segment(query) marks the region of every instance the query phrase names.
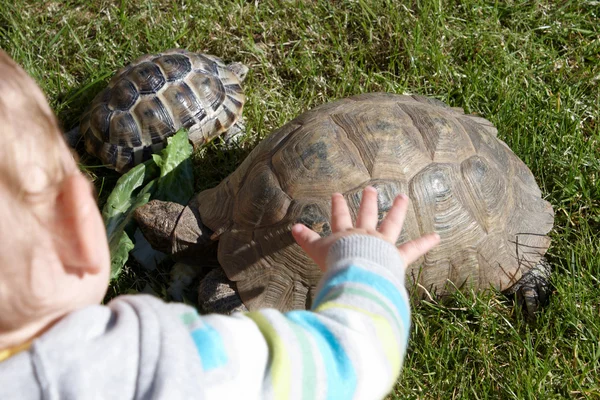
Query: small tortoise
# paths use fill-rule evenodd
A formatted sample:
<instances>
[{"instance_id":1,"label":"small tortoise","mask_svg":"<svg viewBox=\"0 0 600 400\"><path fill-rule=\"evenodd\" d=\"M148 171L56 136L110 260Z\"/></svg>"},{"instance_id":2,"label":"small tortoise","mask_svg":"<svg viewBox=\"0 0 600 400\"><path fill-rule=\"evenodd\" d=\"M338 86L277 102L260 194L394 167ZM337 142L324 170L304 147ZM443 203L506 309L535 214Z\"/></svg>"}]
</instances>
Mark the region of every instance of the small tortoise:
<instances>
[{"instance_id":1,"label":"small tortoise","mask_svg":"<svg viewBox=\"0 0 600 400\"><path fill-rule=\"evenodd\" d=\"M218 58L210 55L195 53L180 49L172 49L159 54L144 55L118 71L105 89L96 96L88 110L82 117L79 130L84 135L86 151L121 173L148 159L166 145L167 139L183 127L188 129L190 140L194 145L204 143L229 130L233 134L242 130L236 124L241 115L245 99L241 85L248 70L244 65L237 63L226 65Z\"/></svg>"},{"instance_id":2,"label":"small tortoise","mask_svg":"<svg viewBox=\"0 0 600 400\"><path fill-rule=\"evenodd\" d=\"M301 222L323 235L330 234L330 197L333 192L343 193L354 216L359 206L362 189L369 184L377 188L381 219L397 194L406 193L412 200L399 242L415 239L424 233L436 231L441 237L441 244L410 267L406 284L422 295L435 294L443 296L458 288L486 290L491 287L522 296L530 313L537 308L539 296L545 296L549 271L543 257L551 241L546 235L552 229L554 213L551 205L544 200L530 170L496 135L497 131L489 121L426 97L375 93L359 95L320 106L303 114L270 135L256 147L238 169L216 187L201 192L185 207L171 203L154 201L137 210L136 217L145 236L155 248L171 253L178 259L189 264L200 264L206 252L218 245L218 260L228 278L235 282L241 299L248 308L273 307L283 310L310 307L320 275L319 270L295 243L290 231L294 223Z\"/></svg>"}]
</instances>

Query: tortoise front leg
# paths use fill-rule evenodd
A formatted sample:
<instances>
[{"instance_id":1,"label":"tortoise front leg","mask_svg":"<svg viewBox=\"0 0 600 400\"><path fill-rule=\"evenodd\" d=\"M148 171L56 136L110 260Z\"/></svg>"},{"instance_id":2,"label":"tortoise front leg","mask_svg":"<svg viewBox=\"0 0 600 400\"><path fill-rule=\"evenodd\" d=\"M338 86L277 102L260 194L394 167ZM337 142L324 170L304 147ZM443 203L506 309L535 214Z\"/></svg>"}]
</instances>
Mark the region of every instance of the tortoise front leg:
<instances>
[{"instance_id":1,"label":"tortoise front leg","mask_svg":"<svg viewBox=\"0 0 600 400\"><path fill-rule=\"evenodd\" d=\"M248 311L238 294L235 283L228 279L221 267L218 266L213 269L200 281L198 289L198 302L200 309L203 313L216 313L228 315L238 311Z\"/></svg>"}]
</instances>

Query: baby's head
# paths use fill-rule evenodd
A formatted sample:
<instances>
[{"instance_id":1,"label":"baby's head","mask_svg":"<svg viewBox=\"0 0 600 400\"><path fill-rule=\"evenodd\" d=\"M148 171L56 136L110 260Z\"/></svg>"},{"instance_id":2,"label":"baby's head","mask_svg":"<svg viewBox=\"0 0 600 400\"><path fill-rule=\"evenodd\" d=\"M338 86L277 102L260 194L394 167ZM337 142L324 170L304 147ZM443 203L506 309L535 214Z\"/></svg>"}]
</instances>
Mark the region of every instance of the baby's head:
<instances>
[{"instance_id":1,"label":"baby's head","mask_svg":"<svg viewBox=\"0 0 600 400\"><path fill-rule=\"evenodd\" d=\"M6 53L0 50L0 349L17 345L39 334L70 311L90 304L99 303L106 292L109 269L109 253L103 224L89 183L80 172L63 139L55 117L39 87Z\"/></svg>"}]
</instances>

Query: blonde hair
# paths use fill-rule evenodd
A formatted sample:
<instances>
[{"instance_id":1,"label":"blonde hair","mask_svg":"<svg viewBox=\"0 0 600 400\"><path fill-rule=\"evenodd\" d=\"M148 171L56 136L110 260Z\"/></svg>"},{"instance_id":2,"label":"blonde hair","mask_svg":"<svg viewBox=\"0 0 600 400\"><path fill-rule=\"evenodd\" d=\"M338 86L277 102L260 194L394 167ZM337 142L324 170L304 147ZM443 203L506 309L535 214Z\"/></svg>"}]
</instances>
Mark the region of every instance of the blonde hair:
<instances>
[{"instance_id":1,"label":"blonde hair","mask_svg":"<svg viewBox=\"0 0 600 400\"><path fill-rule=\"evenodd\" d=\"M0 184L19 201L30 202L61 182L75 165L69 158L66 146L56 119L41 90L32 78L4 52L0 48Z\"/></svg>"},{"instance_id":2,"label":"blonde hair","mask_svg":"<svg viewBox=\"0 0 600 400\"><path fill-rule=\"evenodd\" d=\"M50 280L41 285L39 279L48 275L38 273L40 268L48 268L48 264L37 261L51 259L54 236L47 234L57 218L55 207L64 179L78 170L65 142L57 121L43 93L34 80L0 48L0 300L5 304L10 303L15 312L0 314L0 334L16 329L39 317L40 304L48 301L48 288L55 288ZM14 290L22 291L26 287L30 288L26 296ZM14 288L14 282L23 282Z\"/></svg>"},{"instance_id":3,"label":"blonde hair","mask_svg":"<svg viewBox=\"0 0 600 400\"><path fill-rule=\"evenodd\" d=\"M0 200L0 275L18 272L10 269L9 265L31 265L33 254L38 248L37 238L39 233L47 228L47 224L61 184L66 176L78 170L64 140L56 119L41 90L32 78L4 52L0 48ZM3 321L0 317L0 328Z\"/></svg>"}]
</instances>

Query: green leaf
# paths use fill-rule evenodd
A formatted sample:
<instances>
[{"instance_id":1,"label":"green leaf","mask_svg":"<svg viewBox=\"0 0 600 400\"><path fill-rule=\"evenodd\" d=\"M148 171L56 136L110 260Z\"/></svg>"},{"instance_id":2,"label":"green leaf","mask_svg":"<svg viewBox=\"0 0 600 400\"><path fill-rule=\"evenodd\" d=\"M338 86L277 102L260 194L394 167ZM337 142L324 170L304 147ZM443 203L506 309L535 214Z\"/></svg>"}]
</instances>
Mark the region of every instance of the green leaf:
<instances>
[{"instance_id":1,"label":"green leaf","mask_svg":"<svg viewBox=\"0 0 600 400\"><path fill-rule=\"evenodd\" d=\"M157 191L152 198L175 202L183 205L187 204L194 193L194 181L192 163L190 157L194 148L189 142L187 132L182 129L173 136L169 138L167 147L162 151L160 155L154 154L153 159L160 169L160 176L158 183Z\"/></svg>"},{"instance_id":2,"label":"green leaf","mask_svg":"<svg viewBox=\"0 0 600 400\"><path fill-rule=\"evenodd\" d=\"M189 142L187 132L182 129L169 139L167 145L160 155L155 154L151 159L135 167L121 177L108 198L102 214L106 227L111 255L111 278L116 279L128 259L129 251L133 249L134 245L131 239L125 231L130 226L134 210L145 204L151 199L157 199L176 202L185 205L193 195L193 171L190 157L193 149Z\"/></svg>"},{"instance_id":3,"label":"green leaf","mask_svg":"<svg viewBox=\"0 0 600 400\"><path fill-rule=\"evenodd\" d=\"M103 217L109 239L114 234L123 221L132 210L133 205L138 202L137 197L132 194L145 183L158 177L158 171L153 162L146 162L135 167L121 177L117 182L115 187L109 196L102 212Z\"/></svg>"},{"instance_id":4,"label":"green leaf","mask_svg":"<svg viewBox=\"0 0 600 400\"><path fill-rule=\"evenodd\" d=\"M129 256L129 252L134 248L134 244L129 237L126 232L122 231L121 230L121 234L114 246L110 246L111 252L111 272L110 279L116 279L119 275Z\"/></svg>"},{"instance_id":5,"label":"green leaf","mask_svg":"<svg viewBox=\"0 0 600 400\"><path fill-rule=\"evenodd\" d=\"M147 203L156 187L156 180L151 180L136 196L132 193L145 181L139 178L144 168L136 169L144 166L143 164L136 167L119 179L117 186L111 194L103 211L103 215L107 231L109 246L111 257L111 278L113 279L117 277L128 258L128 253L133 247L133 243L125 231L132 218L135 209ZM126 177L129 173L133 173Z\"/></svg>"}]
</instances>

